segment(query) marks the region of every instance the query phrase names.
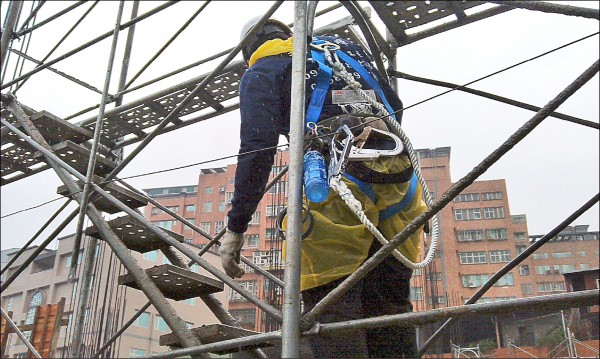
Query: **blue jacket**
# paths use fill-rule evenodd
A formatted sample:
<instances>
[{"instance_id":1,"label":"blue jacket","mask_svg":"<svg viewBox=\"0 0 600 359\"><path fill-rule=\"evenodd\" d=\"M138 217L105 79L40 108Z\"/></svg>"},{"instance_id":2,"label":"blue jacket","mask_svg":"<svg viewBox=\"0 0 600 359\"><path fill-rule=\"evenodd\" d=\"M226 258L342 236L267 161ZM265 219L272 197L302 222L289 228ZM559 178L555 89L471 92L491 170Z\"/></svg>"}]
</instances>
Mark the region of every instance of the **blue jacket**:
<instances>
[{"instance_id":1,"label":"blue jacket","mask_svg":"<svg viewBox=\"0 0 600 359\"><path fill-rule=\"evenodd\" d=\"M243 74L240 85L241 142L235 179L235 190L231 209L228 213L228 229L238 233L243 233L247 230L248 224L262 197L272 168L280 135L288 136L290 115L292 58L288 53L260 58ZM395 112L402 108L402 103L398 96L372 65L372 58L358 45L349 41L329 36L319 36L315 38L338 44L343 52L360 62L378 81L390 105ZM344 89L347 85L345 81L334 75L319 119L324 119L347 113L371 113L378 116L377 110L367 103L345 104L332 104L331 90ZM306 66L307 77L305 109L310 101L319 65L309 55ZM347 70L360 82L364 90L370 89L367 83L347 65ZM400 121L402 113L398 112L395 117Z\"/></svg>"}]
</instances>

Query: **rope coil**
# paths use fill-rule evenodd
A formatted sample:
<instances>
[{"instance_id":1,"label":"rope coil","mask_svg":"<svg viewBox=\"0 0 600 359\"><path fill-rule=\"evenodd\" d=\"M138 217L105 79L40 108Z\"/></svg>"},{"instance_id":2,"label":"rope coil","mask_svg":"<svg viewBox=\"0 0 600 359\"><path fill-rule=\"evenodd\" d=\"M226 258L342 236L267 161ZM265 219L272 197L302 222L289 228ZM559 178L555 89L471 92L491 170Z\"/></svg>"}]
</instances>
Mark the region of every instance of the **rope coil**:
<instances>
[{"instance_id":1,"label":"rope coil","mask_svg":"<svg viewBox=\"0 0 600 359\"><path fill-rule=\"evenodd\" d=\"M327 62L331 64L334 73L345 81L348 85L371 105L383 114L383 120L402 141L408 152L410 160L417 178L421 184L426 203L426 205L430 208L432 204L432 199L427 187L427 185L421 174L419 163L411 143L397 121L393 120L384 105L378 102L372 98L362 89L362 85L348 72L335 53L332 55L328 48L324 45L323 49ZM344 183L340 179L339 175L330 179L330 185L341 197L344 201L360 220L378 240L383 245L390 243L368 219L362 210L362 207ZM423 268L429 264L433 258L437 244L438 228L438 223L437 216L433 216L432 221L431 242L428 251L424 260L418 263L414 263L404 256L395 248L393 253L396 258L411 269Z\"/></svg>"}]
</instances>

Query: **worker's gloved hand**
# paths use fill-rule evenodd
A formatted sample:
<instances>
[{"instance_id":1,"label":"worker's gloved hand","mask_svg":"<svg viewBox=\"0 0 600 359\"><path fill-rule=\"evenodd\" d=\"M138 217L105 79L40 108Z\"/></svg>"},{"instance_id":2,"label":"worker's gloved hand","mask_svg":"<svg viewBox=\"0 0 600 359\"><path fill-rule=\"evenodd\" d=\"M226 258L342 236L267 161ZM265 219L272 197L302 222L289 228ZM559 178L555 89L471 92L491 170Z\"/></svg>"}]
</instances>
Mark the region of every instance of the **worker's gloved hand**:
<instances>
[{"instance_id":1,"label":"worker's gloved hand","mask_svg":"<svg viewBox=\"0 0 600 359\"><path fill-rule=\"evenodd\" d=\"M227 229L226 233L221 241L220 252L223 269L225 270L226 274L233 278L239 278L243 276L245 272L239 265L240 261L241 250L244 242L243 234L234 232Z\"/></svg>"}]
</instances>

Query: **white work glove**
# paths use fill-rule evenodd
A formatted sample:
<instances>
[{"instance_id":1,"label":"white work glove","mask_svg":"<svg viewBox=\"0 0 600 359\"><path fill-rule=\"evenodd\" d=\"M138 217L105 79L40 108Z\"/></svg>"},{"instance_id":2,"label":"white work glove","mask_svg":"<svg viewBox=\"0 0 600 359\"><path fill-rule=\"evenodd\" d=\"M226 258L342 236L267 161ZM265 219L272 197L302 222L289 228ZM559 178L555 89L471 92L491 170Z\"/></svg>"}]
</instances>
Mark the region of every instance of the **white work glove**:
<instances>
[{"instance_id":1,"label":"white work glove","mask_svg":"<svg viewBox=\"0 0 600 359\"><path fill-rule=\"evenodd\" d=\"M226 274L233 278L239 278L243 276L245 272L239 265L240 261L241 250L244 242L243 234L234 232L227 229L226 233L221 241L220 252L223 269L225 270Z\"/></svg>"}]
</instances>

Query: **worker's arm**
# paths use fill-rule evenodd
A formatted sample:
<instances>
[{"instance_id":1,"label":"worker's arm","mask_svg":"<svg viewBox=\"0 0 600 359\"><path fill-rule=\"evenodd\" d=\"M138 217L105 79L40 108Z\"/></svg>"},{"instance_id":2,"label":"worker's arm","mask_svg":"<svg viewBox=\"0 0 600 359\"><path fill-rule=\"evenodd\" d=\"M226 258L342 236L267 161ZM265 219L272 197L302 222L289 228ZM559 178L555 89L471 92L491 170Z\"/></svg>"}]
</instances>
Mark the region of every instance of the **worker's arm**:
<instances>
[{"instance_id":1,"label":"worker's arm","mask_svg":"<svg viewBox=\"0 0 600 359\"><path fill-rule=\"evenodd\" d=\"M238 233L244 233L263 195L273 163L280 131L282 131L283 121L289 121L285 116L285 94L279 89L282 85L280 80L274 75L277 71L260 63L255 65L244 74L240 84L240 106L241 122L240 137L241 143L235 179L235 190L231 209L228 214L228 228L232 231Z\"/></svg>"}]
</instances>

